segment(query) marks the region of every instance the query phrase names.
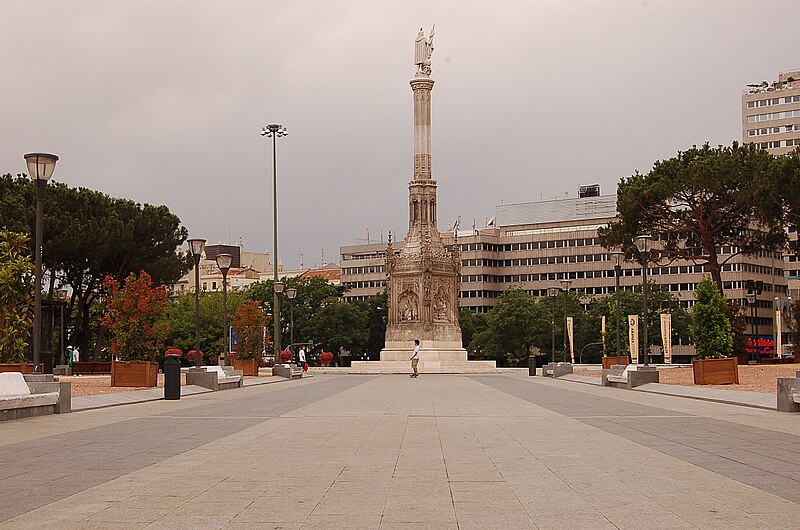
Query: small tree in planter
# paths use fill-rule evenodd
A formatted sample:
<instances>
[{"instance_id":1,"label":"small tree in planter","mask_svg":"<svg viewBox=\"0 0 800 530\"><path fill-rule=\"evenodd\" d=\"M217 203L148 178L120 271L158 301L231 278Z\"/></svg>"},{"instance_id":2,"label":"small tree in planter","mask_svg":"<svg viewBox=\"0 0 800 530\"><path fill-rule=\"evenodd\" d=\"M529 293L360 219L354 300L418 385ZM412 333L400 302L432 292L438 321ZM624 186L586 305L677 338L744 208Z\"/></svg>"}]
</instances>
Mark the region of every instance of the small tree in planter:
<instances>
[{"instance_id":1,"label":"small tree in planter","mask_svg":"<svg viewBox=\"0 0 800 530\"><path fill-rule=\"evenodd\" d=\"M690 333L696 349L696 357L693 364L695 384L717 384L738 383L738 364L735 357L730 357L733 349L733 334L727 314L727 302L717 286L709 276L705 276L695 289L696 302L691 312Z\"/></svg>"},{"instance_id":2,"label":"small tree in planter","mask_svg":"<svg viewBox=\"0 0 800 530\"><path fill-rule=\"evenodd\" d=\"M266 339L265 330L267 319L266 314L260 305L254 300L238 306L231 322L238 334L238 338L234 363L234 368L243 370L244 375L258 375L258 359L263 349L263 344Z\"/></svg>"},{"instance_id":3,"label":"small tree in planter","mask_svg":"<svg viewBox=\"0 0 800 530\"><path fill-rule=\"evenodd\" d=\"M153 286L150 276L142 270L139 275L131 274L122 286L117 280L109 276L102 282L107 291L105 313L100 323L110 331L110 352L113 360L112 367L112 386L155 386L157 378L157 363L153 362L161 351L167 331L165 320L166 312L167 289L163 286Z\"/></svg>"},{"instance_id":4,"label":"small tree in planter","mask_svg":"<svg viewBox=\"0 0 800 530\"><path fill-rule=\"evenodd\" d=\"M27 254L28 237L24 234L3 230L0 233L0 363L13 364L12 368L27 371L24 353L27 349L27 342L32 325L33 295L33 278L34 266Z\"/></svg>"}]
</instances>

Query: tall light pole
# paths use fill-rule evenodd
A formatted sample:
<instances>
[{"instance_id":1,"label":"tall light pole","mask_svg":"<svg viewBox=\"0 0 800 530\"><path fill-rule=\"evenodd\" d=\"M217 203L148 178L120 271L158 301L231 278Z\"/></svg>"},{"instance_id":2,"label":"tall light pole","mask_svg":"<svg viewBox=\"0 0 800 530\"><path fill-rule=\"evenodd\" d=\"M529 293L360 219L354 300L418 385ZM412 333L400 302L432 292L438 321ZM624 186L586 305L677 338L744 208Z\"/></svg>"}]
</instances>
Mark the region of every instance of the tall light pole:
<instances>
[{"instance_id":1,"label":"tall light pole","mask_svg":"<svg viewBox=\"0 0 800 530\"><path fill-rule=\"evenodd\" d=\"M552 287L548 289L548 295L551 300L552 313L551 318L551 362L555 362L555 318L556 300L560 290L556 287Z\"/></svg>"},{"instance_id":2,"label":"tall light pole","mask_svg":"<svg viewBox=\"0 0 800 530\"><path fill-rule=\"evenodd\" d=\"M282 300L282 295L285 289L285 284L281 281L275 281L273 284L273 288L275 299L275 311L273 311L273 318L276 319L276 323L274 327L276 336L280 337L281 326L280 325L280 312ZM275 353L275 360L273 364L277 363L282 360L280 354L282 350L280 346L280 341L279 339L274 343Z\"/></svg>"},{"instance_id":3,"label":"tall light pole","mask_svg":"<svg viewBox=\"0 0 800 530\"><path fill-rule=\"evenodd\" d=\"M758 340L756 330L755 309L756 295L754 291L747 290L746 299L750 309L751 325L752 346L752 351L748 355L749 357L753 357L753 364L758 361L757 350L757 346Z\"/></svg>"},{"instance_id":4,"label":"tall light pole","mask_svg":"<svg viewBox=\"0 0 800 530\"><path fill-rule=\"evenodd\" d=\"M291 301L290 304L290 348L293 348L294 344L294 336L293 332L294 320L293 314L294 308L294 300L297 295L297 288L287 288L285 292L286 292L287 298Z\"/></svg>"},{"instance_id":5,"label":"tall light pole","mask_svg":"<svg viewBox=\"0 0 800 530\"><path fill-rule=\"evenodd\" d=\"M33 180L35 185L36 203L35 250L35 273L34 296L35 301L34 312L33 345L33 362L35 372L41 373L41 312L42 256L43 224L43 204L47 183L54 171L58 156L45 153L29 153L24 155L29 175Z\"/></svg>"},{"instance_id":6,"label":"tall light pole","mask_svg":"<svg viewBox=\"0 0 800 530\"><path fill-rule=\"evenodd\" d=\"M620 328L621 319L620 296L620 278L622 263L625 258L625 254L620 251L613 251L610 255L615 272L615 295L616 317L616 364L620 366L621 356L621 337Z\"/></svg>"},{"instance_id":7,"label":"tall light pole","mask_svg":"<svg viewBox=\"0 0 800 530\"><path fill-rule=\"evenodd\" d=\"M200 288L199 285L199 267L206 241L205 239L195 238L187 241L194 262L195 280L195 367L200 369L201 365L200 336L200 318L199 295Z\"/></svg>"},{"instance_id":8,"label":"tall light pole","mask_svg":"<svg viewBox=\"0 0 800 530\"><path fill-rule=\"evenodd\" d=\"M233 256L226 253L221 253L216 256L216 263L223 276L223 322L224 344L224 349L222 357L223 365L229 365L228 356L230 351L229 342L229 338L230 334L228 328L228 309L227 305L228 301L227 296L227 275L231 267Z\"/></svg>"},{"instance_id":9,"label":"tall light pole","mask_svg":"<svg viewBox=\"0 0 800 530\"><path fill-rule=\"evenodd\" d=\"M570 286L572 281L565 278L560 281L564 295L564 324L563 347L563 358L565 363L568 362L567 351L568 345L567 312L567 308L568 294Z\"/></svg>"},{"instance_id":10,"label":"tall light pole","mask_svg":"<svg viewBox=\"0 0 800 530\"><path fill-rule=\"evenodd\" d=\"M273 212L274 216L273 223L273 280L274 284L278 282L278 224L277 201L277 184L276 141L278 137L286 136L288 132L284 125L272 123L262 128L261 135L272 139L273 147ZM279 293L275 290L273 301L273 309L274 331L273 335L274 355L277 361L281 350L280 307Z\"/></svg>"},{"instance_id":11,"label":"tall light pole","mask_svg":"<svg viewBox=\"0 0 800 530\"><path fill-rule=\"evenodd\" d=\"M648 292L647 277L650 249L651 249L652 237L649 235L641 235L636 237L636 246L641 256L642 270L642 274L643 278L642 283L643 309L642 317L643 331L643 346L644 366L648 366L649 349L648 338L648 315L647 296Z\"/></svg>"}]
</instances>

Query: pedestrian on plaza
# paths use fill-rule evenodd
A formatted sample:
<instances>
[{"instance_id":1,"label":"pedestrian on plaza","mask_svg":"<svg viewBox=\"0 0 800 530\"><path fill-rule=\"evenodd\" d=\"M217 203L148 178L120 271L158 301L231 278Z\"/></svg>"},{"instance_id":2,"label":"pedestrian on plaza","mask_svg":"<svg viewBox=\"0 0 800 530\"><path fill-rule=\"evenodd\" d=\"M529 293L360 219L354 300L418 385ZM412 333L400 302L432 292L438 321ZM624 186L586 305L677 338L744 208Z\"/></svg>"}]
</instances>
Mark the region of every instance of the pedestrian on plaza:
<instances>
[{"instance_id":1,"label":"pedestrian on plaza","mask_svg":"<svg viewBox=\"0 0 800 530\"><path fill-rule=\"evenodd\" d=\"M74 358L73 355L73 347L70 345L66 347L67 365L72 368Z\"/></svg>"},{"instance_id":2,"label":"pedestrian on plaza","mask_svg":"<svg viewBox=\"0 0 800 530\"><path fill-rule=\"evenodd\" d=\"M79 362L80 360L80 356L79 347L75 346L72 353L73 358L73 362Z\"/></svg>"},{"instance_id":3,"label":"pedestrian on plaza","mask_svg":"<svg viewBox=\"0 0 800 530\"><path fill-rule=\"evenodd\" d=\"M306 361L306 356L305 351L303 346L301 346L299 351L298 354L298 365L302 368L304 372L308 370L308 365Z\"/></svg>"},{"instance_id":4,"label":"pedestrian on plaza","mask_svg":"<svg viewBox=\"0 0 800 530\"><path fill-rule=\"evenodd\" d=\"M420 341L417 339L414 340L415 345L411 359L411 365L413 372L410 377L417 378L419 374L418 371L418 367L420 348Z\"/></svg>"}]
</instances>

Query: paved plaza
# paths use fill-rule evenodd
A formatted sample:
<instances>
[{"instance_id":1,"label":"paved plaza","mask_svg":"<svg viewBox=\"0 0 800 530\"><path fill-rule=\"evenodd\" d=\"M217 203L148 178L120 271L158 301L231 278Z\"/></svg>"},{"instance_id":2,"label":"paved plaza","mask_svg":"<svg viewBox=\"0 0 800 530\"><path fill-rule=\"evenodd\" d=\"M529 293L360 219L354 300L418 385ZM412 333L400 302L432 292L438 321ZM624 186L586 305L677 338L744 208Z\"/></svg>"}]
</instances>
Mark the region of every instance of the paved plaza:
<instances>
[{"instance_id":1,"label":"paved plaza","mask_svg":"<svg viewBox=\"0 0 800 530\"><path fill-rule=\"evenodd\" d=\"M401 375L369 376L323 375L312 378L188 396L179 401L157 401L0 423L0 528L390 528L402 529L577 528L797 528L800 524L800 416L753 408L520 375L422 375L418 380Z\"/></svg>"}]
</instances>

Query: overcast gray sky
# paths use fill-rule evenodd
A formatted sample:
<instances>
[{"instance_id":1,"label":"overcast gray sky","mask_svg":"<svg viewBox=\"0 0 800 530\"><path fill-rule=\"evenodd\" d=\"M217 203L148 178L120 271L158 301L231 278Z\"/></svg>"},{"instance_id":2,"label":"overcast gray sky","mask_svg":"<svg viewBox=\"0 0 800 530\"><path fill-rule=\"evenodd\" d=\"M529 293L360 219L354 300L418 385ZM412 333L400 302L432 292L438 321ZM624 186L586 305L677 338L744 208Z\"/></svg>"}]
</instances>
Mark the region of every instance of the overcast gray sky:
<instances>
[{"instance_id":1,"label":"overcast gray sky","mask_svg":"<svg viewBox=\"0 0 800 530\"><path fill-rule=\"evenodd\" d=\"M794 0L401 1L72 1L0 0L0 172L25 172L23 153L48 150L61 156L54 179L142 202L169 205L194 237L204 237L213 243L242 237L246 250L272 250L272 142L259 134L262 125L276 121L289 128L289 136L278 140L279 257L286 267L312 266L322 260L338 261L338 247L391 230L403 238L407 225L407 185L412 176L412 110L413 44L418 28L437 24L433 62L433 175L439 184L440 231L461 215L462 227L482 226L497 205L576 195L579 184L599 183L610 194L618 180L697 143L727 144L741 138L740 96L747 83L774 80L779 71L800 69L800 2Z\"/></svg>"}]
</instances>

